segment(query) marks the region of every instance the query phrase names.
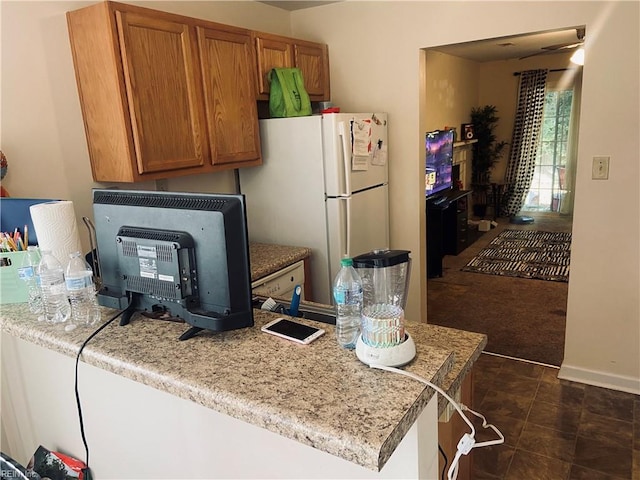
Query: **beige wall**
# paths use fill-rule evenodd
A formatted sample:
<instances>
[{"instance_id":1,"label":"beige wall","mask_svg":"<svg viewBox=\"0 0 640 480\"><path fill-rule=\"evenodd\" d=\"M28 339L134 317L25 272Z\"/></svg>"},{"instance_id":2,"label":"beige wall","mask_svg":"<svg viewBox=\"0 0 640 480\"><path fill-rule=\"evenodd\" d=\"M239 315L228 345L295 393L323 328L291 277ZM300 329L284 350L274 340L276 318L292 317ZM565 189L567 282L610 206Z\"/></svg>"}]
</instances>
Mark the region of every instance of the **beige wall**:
<instances>
[{"instance_id":1,"label":"beige wall","mask_svg":"<svg viewBox=\"0 0 640 480\"><path fill-rule=\"evenodd\" d=\"M448 126L457 128L460 134L459 124L469 121L469 113L471 106L477 103L477 65L467 60L425 49L419 52L419 104L427 106L419 111L419 122L420 142L417 155L421 159L416 165L420 192L424 192L424 133ZM407 309L409 318L424 318L426 314L426 281L423 285L412 279L410 296L412 300ZM412 266L412 278L426 278L426 261L418 261L415 252L426 252L426 236L418 239L419 243L410 247L400 246L396 248L411 249L414 262ZM426 226L426 213L424 208L419 210L418 224ZM464 184L469 185L471 169L468 160L466 164ZM454 151L454 161L457 161L458 151ZM417 289L424 289L425 294L420 294Z\"/></svg>"},{"instance_id":2,"label":"beige wall","mask_svg":"<svg viewBox=\"0 0 640 480\"><path fill-rule=\"evenodd\" d=\"M563 84L569 86L573 85L573 78L577 71L569 60L571 53L563 53L537 56L521 60L515 59L479 63L432 50L427 50L425 73L426 95L423 105L426 119L426 131L437 129L446 126L456 127L460 136L460 124L470 122L470 112L473 107L485 105L496 105L499 120L496 130L497 140L510 143L515 114L519 77L513 73L534 69L571 69L563 72L549 72L548 83L554 85ZM503 182L509 154L509 147L492 170L492 182ZM471 166L469 162L466 184L470 184Z\"/></svg>"},{"instance_id":3,"label":"beige wall","mask_svg":"<svg viewBox=\"0 0 640 480\"><path fill-rule=\"evenodd\" d=\"M426 107L425 111L426 119L426 132L447 126L456 128L459 141L461 133L460 128L461 123L469 123L471 108L478 105L478 95L479 91L478 80L479 64L462 58L429 50L426 57Z\"/></svg>"},{"instance_id":4,"label":"beige wall","mask_svg":"<svg viewBox=\"0 0 640 480\"><path fill-rule=\"evenodd\" d=\"M420 109L426 96L420 69L427 63L419 51L433 46L582 25L587 29L587 64L584 69L571 276L569 287L566 348L562 374L580 380L640 392L639 228L640 217L639 180L639 45L638 32L639 4L635 2L395 2L343 2L292 13L293 36L305 33L316 36L329 44L331 60L332 100L346 111L361 110L381 110L389 112L390 143L391 246L411 250L417 273L425 259L424 201L419 179L421 172L421 131L428 122ZM424 275L413 275L407 311L408 318L425 318L426 284ZM609 181L593 181L590 177L591 158L595 155L612 155Z\"/></svg>"},{"instance_id":5,"label":"beige wall","mask_svg":"<svg viewBox=\"0 0 640 480\"><path fill-rule=\"evenodd\" d=\"M543 68L552 69L576 68L569 61L571 53L560 53L562 54L543 55L521 60L496 61L479 64L478 84L479 88L479 105L496 105L500 119L496 129L497 140L511 141L518 91L519 77L513 75L514 72ZM507 147L500 162L496 164L492 172L492 180L496 182L503 182L509 153L509 147ZM563 81L572 83L576 70L570 70L562 72L548 72L548 84L556 84Z\"/></svg>"},{"instance_id":6,"label":"beige wall","mask_svg":"<svg viewBox=\"0 0 640 480\"><path fill-rule=\"evenodd\" d=\"M639 152L639 6L637 2L408 2L343 2L290 13L253 2L159 2L147 5L214 20L329 43L333 101L345 111L387 111L390 117L391 247L411 249L415 265L406 317L417 320L426 318L425 239L422 152L422 135L429 119L420 111L425 102L424 49L439 45L581 25L587 27L587 64L584 69L571 279L569 285L566 350L563 374L583 381L609 383L616 388L637 389L640 377L639 245L640 241ZM58 197L73 200L79 216L90 214L91 177L68 40L64 12L84 5L79 2L1 2L2 148L10 162L9 173L3 184L15 196ZM229 192L234 187L231 173L171 180L168 188ZM590 179L590 166L593 155L611 155L610 180L597 182ZM135 187L155 188L154 184Z\"/></svg>"}]
</instances>

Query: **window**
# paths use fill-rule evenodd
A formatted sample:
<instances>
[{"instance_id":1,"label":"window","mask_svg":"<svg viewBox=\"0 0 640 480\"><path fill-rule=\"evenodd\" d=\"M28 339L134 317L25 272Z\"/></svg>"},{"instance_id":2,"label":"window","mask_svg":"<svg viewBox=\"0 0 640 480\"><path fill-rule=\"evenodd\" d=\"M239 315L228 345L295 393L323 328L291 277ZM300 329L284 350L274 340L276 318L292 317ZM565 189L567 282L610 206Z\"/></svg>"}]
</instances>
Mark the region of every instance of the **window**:
<instances>
[{"instance_id":1,"label":"window","mask_svg":"<svg viewBox=\"0 0 640 480\"><path fill-rule=\"evenodd\" d=\"M565 170L567 163L568 140L573 94L573 90L555 90L546 92L540 141L534 174L530 189L525 200L524 210L533 211L547 211L558 212L564 195Z\"/></svg>"}]
</instances>

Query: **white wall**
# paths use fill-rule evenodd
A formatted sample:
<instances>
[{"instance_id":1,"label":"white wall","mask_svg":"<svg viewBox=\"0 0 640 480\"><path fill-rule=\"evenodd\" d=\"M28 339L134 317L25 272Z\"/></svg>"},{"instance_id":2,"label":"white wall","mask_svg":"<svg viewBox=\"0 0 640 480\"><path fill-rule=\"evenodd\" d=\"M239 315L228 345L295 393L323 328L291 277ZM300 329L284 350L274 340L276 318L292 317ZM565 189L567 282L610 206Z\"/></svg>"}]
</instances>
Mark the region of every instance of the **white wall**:
<instances>
[{"instance_id":1,"label":"white wall","mask_svg":"<svg viewBox=\"0 0 640 480\"><path fill-rule=\"evenodd\" d=\"M389 112L390 135L391 246L411 250L414 263L422 264L425 260L424 200L419 184L421 160L421 104L424 94L420 69L425 61L419 49L440 45L583 25L588 32L584 73L572 251L572 268L569 291L564 372L576 379L593 383L595 377L613 387L640 392L639 227L640 220L639 181L639 58L639 4L635 2L393 2L343 2L292 13L292 33L314 35L329 44L333 102L346 110L380 110ZM425 318L426 277L413 275L406 316ZM609 181L590 180L590 163L593 155L612 155Z\"/></svg>"},{"instance_id":2,"label":"white wall","mask_svg":"<svg viewBox=\"0 0 640 480\"><path fill-rule=\"evenodd\" d=\"M0 147L7 157L9 166L3 185L13 197L54 198L73 200L85 251L89 250L88 235L81 220L82 216L92 217L91 188L114 185L93 183L67 31L66 12L98 2L62 1L3 1L1 5L1 111L2 127ZM284 10L253 2L139 1L130 3L228 24L285 35L290 35L290 14ZM235 192L233 172L226 172L168 180L168 189L176 191ZM156 189L155 181L135 184L120 184L121 188Z\"/></svg>"}]
</instances>

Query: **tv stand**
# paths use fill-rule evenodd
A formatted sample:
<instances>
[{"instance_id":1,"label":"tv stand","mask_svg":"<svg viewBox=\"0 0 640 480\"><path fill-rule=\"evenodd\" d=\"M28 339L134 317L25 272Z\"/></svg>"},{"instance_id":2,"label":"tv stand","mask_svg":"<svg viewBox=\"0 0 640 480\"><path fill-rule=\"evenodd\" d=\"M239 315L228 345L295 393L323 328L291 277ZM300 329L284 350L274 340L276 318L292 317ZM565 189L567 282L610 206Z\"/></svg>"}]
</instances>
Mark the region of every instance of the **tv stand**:
<instances>
[{"instance_id":1,"label":"tv stand","mask_svg":"<svg viewBox=\"0 0 640 480\"><path fill-rule=\"evenodd\" d=\"M471 190L450 190L441 196L445 198L440 203L426 200L427 230L427 278L442 277L442 258L446 255L457 255L469 245L468 222Z\"/></svg>"}]
</instances>

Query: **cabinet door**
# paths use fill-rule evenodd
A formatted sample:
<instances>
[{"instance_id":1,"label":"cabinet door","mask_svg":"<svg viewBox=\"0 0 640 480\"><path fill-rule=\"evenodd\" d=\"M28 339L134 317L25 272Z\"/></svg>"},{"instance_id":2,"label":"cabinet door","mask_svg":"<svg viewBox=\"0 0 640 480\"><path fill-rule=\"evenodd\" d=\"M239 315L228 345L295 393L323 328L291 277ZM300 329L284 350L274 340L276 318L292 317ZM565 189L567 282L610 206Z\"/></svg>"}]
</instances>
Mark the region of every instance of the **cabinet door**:
<instances>
[{"instance_id":1,"label":"cabinet door","mask_svg":"<svg viewBox=\"0 0 640 480\"><path fill-rule=\"evenodd\" d=\"M304 78L305 88L312 101L322 101L330 99L330 85L329 74L328 51L327 45L317 44L318 45L299 44L294 45L295 54L294 59L296 67L300 69Z\"/></svg>"},{"instance_id":2,"label":"cabinet door","mask_svg":"<svg viewBox=\"0 0 640 480\"><path fill-rule=\"evenodd\" d=\"M135 13L118 11L116 14L129 110L139 174L202 166L207 154L203 139L204 120L194 73L196 68L193 55L194 47L190 26Z\"/></svg>"},{"instance_id":3,"label":"cabinet door","mask_svg":"<svg viewBox=\"0 0 640 480\"><path fill-rule=\"evenodd\" d=\"M217 165L256 160L258 165L260 158L260 150L257 109L255 98L254 71L254 59L250 35L206 28L197 27L207 123L213 164Z\"/></svg>"},{"instance_id":4,"label":"cabinet door","mask_svg":"<svg viewBox=\"0 0 640 480\"><path fill-rule=\"evenodd\" d=\"M256 37L256 47L258 58L258 95L268 95L270 90L269 87L268 75L271 69L276 67L281 68L294 67L292 45L290 42L264 36Z\"/></svg>"}]
</instances>

